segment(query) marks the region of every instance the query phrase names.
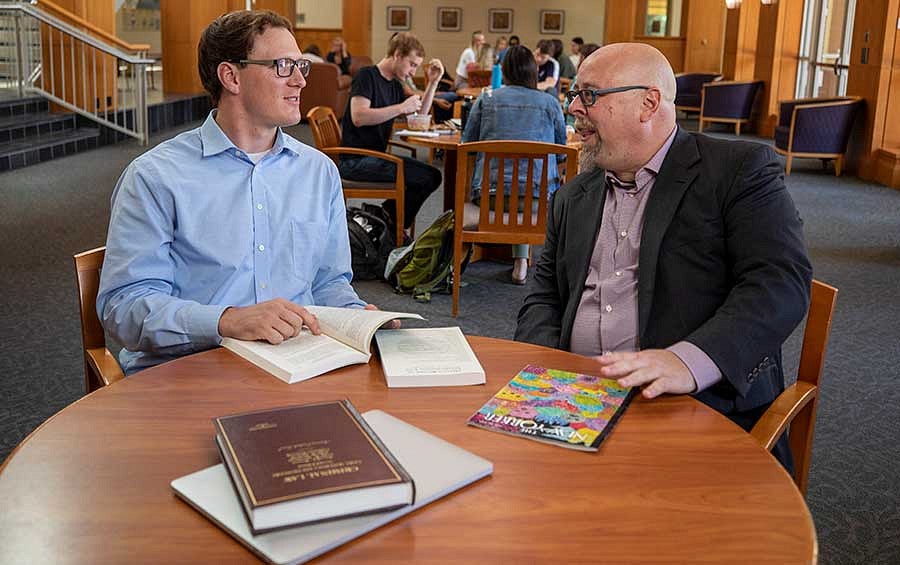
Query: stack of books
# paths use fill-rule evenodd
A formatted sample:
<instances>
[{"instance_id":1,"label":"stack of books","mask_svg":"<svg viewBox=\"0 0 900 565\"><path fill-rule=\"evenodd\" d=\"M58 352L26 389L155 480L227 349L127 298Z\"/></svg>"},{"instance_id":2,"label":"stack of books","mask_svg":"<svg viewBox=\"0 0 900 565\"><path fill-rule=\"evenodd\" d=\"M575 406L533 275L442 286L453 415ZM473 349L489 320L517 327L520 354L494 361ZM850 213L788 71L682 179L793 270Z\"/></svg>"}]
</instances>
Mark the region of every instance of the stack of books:
<instances>
[{"instance_id":1,"label":"stack of books","mask_svg":"<svg viewBox=\"0 0 900 565\"><path fill-rule=\"evenodd\" d=\"M492 463L376 409L360 415L347 399L237 414L214 419L216 438L224 463L174 480L171 485L176 494L267 562L293 564L307 561L494 472Z\"/></svg>"}]
</instances>

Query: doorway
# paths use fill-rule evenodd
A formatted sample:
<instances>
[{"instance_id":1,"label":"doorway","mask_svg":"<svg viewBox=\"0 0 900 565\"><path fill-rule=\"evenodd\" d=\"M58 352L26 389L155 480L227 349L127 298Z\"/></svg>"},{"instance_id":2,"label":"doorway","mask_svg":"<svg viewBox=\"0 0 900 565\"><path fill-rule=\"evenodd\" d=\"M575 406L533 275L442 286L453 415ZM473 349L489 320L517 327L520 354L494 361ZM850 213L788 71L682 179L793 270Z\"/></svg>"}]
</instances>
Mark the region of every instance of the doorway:
<instances>
[{"instance_id":1,"label":"doorway","mask_svg":"<svg viewBox=\"0 0 900 565\"><path fill-rule=\"evenodd\" d=\"M797 98L811 98L841 96L846 95L848 73L851 51L852 30L857 0L806 0L805 4L796 94Z\"/></svg>"}]
</instances>

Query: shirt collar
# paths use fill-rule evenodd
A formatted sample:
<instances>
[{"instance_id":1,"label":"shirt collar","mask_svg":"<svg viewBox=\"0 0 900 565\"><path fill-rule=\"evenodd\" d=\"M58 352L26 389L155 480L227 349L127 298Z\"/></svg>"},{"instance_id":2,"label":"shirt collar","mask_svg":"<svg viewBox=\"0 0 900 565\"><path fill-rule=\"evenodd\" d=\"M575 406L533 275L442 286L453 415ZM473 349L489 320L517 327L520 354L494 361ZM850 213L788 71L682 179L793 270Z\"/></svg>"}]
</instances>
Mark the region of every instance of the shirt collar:
<instances>
[{"instance_id":1,"label":"shirt collar","mask_svg":"<svg viewBox=\"0 0 900 565\"><path fill-rule=\"evenodd\" d=\"M679 127L675 126L669 135L666 140L660 148L640 170L636 173L634 182L630 183L619 180L612 171L606 171L606 180L614 186L622 188L634 190L640 190L647 185L650 181L655 179L676 136Z\"/></svg>"},{"instance_id":2,"label":"shirt collar","mask_svg":"<svg viewBox=\"0 0 900 565\"><path fill-rule=\"evenodd\" d=\"M222 130L215 120L218 109L212 109L200 129L201 144L203 149L203 157L213 156L231 149L241 151ZM279 126L277 129L275 141L270 152L277 155L284 150L298 156L301 152L302 144L290 136L286 135Z\"/></svg>"}]
</instances>

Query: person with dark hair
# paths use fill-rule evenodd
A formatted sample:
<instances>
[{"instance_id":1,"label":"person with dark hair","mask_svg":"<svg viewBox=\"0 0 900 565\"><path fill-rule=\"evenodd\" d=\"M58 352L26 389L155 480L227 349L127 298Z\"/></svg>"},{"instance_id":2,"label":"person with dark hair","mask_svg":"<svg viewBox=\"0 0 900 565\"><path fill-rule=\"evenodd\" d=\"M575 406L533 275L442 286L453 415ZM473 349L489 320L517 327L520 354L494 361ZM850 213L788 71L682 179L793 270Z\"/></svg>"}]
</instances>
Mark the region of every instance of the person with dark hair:
<instances>
[{"instance_id":1,"label":"person with dark hair","mask_svg":"<svg viewBox=\"0 0 900 565\"><path fill-rule=\"evenodd\" d=\"M566 132L562 112L558 102L537 90L537 66L532 52L526 46L510 46L501 64L504 86L478 98L471 111L461 139L465 142L493 140L522 140L566 144ZM515 284L524 284L527 274L528 245L513 245L514 265L511 278ZM478 156L473 176L473 202L479 202L482 194L483 156ZM559 185L555 154L548 158L548 180L550 193L555 192ZM491 164L489 192L496 193L498 181L498 167L495 159ZM519 190L526 191L527 161L519 167ZM508 191L512 185L512 167L505 167L503 187ZM542 162L536 162L533 179L540 179L542 174ZM535 196L539 195L539 186L532 186ZM504 200L507 213L509 200L507 192ZM520 206L524 204L524 199L519 199Z\"/></svg>"},{"instance_id":2,"label":"person with dark hair","mask_svg":"<svg viewBox=\"0 0 900 565\"><path fill-rule=\"evenodd\" d=\"M511 35L508 41L508 47L511 47L520 45L520 40L519 36L515 35Z\"/></svg>"},{"instance_id":3,"label":"person with dark hair","mask_svg":"<svg viewBox=\"0 0 900 565\"><path fill-rule=\"evenodd\" d=\"M289 21L271 11L239 11L218 17L203 31L198 48L199 75L215 106L202 126L164 142L135 159L123 172L113 192L106 251L97 300L97 313L110 337L125 346L118 357L126 374L184 355L217 346L224 337L279 343L298 334L303 326L318 334L318 321L303 305L361 308L366 306L350 285L352 274L346 218L339 173L330 158L286 135L281 128L300 122L300 97L311 64L301 56Z\"/></svg>"},{"instance_id":4,"label":"person with dark hair","mask_svg":"<svg viewBox=\"0 0 900 565\"><path fill-rule=\"evenodd\" d=\"M444 70L442 63L436 59L431 60L426 70L427 84L424 96L405 93L403 81L413 76L423 60L424 48L415 36L405 31L392 37L385 57L377 64L359 70L353 79L347 107L342 119L342 143L344 147L367 149L382 152L386 152L394 118L419 112L423 107L428 112ZM404 228L409 229L413 224L416 215L428 196L441 185L442 175L438 169L411 157L402 156L405 181L404 208ZM374 157L345 155L340 158L339 167L342 177L349 180L384 182L394 182L397 173L395 165ZM396 201L388 200L383 205L386 212L396 221Z\"/></svg>"},{"instance_id":5,"label":"person with dark hair","mask_svg":"<svg viewBox=\"0 0 900 565\"><path fill-rule=\"evenodd\" d=\"M594 43L588 43L581 46L578 63L576 66L576 75L571 82L569 91L574 91L577 87L577 69L580 68L581 63L593 52L600 48L600 46ZM567 97L563 106L566 117L566 122L568 126L574 126L575 117L568 111L569 107L569 98Z\"/></svg>"},{"instance_id":6,"label":"person with dark hair","mask_svg":"<svg viewBox=\"0 0 900 565\"><path fill-rule=\"evenodd\" d=\"M345 42L342 37L338 36L331 41L331 48L326 56L326 61L337 65L341 70L342 74L350 75L351 57Z\"/></svg>"},{"instance_id":7,"label":"person with dark hair","mask_svg":"<svg viewBox=\"0 0 900 565\"><path fill-rule=\"evenodd\" d=\"M538 66L538 83L537 88L552 95L555 99L558 94L559 64L553 57L554 47L551 40L544 39L539 41L533 55Z\"/></svg>"},{"instance_id":8,"label":"person with dark hair","mask_svg":"<svg viewBox=\"0 0 900 565\"><path fill-rule=\"evenodd\" d=\"M559 65L559 74L560 78L572 79L575 75L576 69L570 60L564 53L564 46L561 40L557 39L552 39L553 47L553 57Z\"/></svg>"},{"instance_id":9,"label":"person with dark hair","mask_svg":"<svg viewBox=\"0 0 900 565\"><path fill-rule=\"evenodd\" d=\"M584 41L582 37L578 36L572 38L570 45L570 53L569 58L574 67L577 68L581 59L580 55L582 46L584 45Z\"/></svg>"}]
</instances>

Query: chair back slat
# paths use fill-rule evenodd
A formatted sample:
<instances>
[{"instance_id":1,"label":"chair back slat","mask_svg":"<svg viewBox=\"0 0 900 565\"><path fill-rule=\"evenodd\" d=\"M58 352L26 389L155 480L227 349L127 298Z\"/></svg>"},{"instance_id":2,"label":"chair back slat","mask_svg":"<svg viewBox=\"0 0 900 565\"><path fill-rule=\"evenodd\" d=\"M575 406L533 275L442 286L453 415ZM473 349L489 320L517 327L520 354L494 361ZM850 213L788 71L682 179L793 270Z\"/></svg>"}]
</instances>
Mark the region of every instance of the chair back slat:
<instances>
[{"instance_id":1,"label":"chair back slat","mask_svg":"<svg viewBox=\"0 0 900 565\"><path fill-rule=\"evenodd\" d=\"M307 116L312 132L315 144L318 149L333 147L337 147L341 145L341 131L335 115L332 109L326 106L316 106L307 113Z\"/></svg>"},{"instance_id":2,"label":"chair back slat","mask_svg":"<svg viewBox=\"0 0 900 565\"><path fill-rule=\"evenodd\" d=\"M797 379L818 386L823 370L828 338L829 338L838 289L816 280L812 280L810 306L805 329Z\"/></svg>"},{"instance_id":3,"label":"chair back slat","mask_svg":"<svg viewBox=\"0 0 900 565\"><path fill-rule=\"evenodd\" d=\"M83 344L85 348L105 347L105 340L104 331L96 311L96 300L99 288L100 272L105 254L105 247L100 247L74 255L74 259L76 270Z\"/></svg>"}]
</instances>

